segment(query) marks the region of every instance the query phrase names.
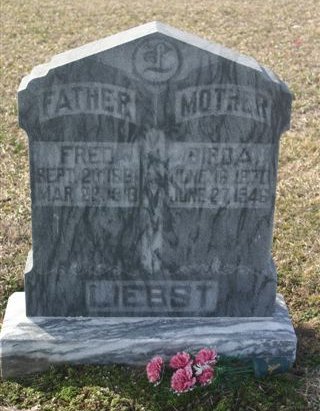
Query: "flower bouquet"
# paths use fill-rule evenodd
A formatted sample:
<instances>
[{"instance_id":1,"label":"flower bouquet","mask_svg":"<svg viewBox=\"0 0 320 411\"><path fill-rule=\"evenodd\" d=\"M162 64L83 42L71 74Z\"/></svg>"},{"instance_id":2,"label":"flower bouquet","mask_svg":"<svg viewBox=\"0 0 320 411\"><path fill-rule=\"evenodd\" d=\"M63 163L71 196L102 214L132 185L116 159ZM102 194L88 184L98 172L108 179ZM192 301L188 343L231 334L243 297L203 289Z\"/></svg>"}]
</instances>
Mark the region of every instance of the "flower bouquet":
<instances>
[{"instance_id":1,"label":"flower bouquet","mask_svg":"<svg viewBox=\"0 0 320 411\"><path fill-rule=\"evenodd\" d=\"M170 359L169 365L173 373L171 377L171 388L174 393L179 394L187 392L193 389L197 386L205 386L211 384L215 375L215 369L218 358L216 351L208 348L203 348L196 354L194 358L187 352L179 352ZM148 381L155 385L159 385L161 382L164 374L165 366L163 358L160 356L154 356L147 365L146 369Z\"/></svg>"}]
</instances>

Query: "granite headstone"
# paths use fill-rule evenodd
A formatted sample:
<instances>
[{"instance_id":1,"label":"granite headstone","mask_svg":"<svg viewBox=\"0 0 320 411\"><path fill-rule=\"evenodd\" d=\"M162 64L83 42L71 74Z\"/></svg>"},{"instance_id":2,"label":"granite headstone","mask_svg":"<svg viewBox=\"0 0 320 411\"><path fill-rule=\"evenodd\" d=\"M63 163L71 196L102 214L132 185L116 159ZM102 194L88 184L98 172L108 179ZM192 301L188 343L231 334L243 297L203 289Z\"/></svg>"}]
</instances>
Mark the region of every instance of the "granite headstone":
<instances>
[{"instance_id":1,"label":"granite headstone","mask_svg":"<svg viewBox=\"0 0 320 411\"><path fill-rule=\"evenodd\" d=\"M24 277L28 316L267 316L273 314L276 291L276 272L270 255L275 197L279 136L289 125L291 96L285 84L253 60L212 45L199 47L184 39L172 38L164 29L104 50L102 42L55 58L37 75L23 81L19 90L19 120L29 137L32 204L33 249L33 267Z\"/></svg>"},{"instance_id":2,"label":"granite headstone","mask_svg":"<svg viewBox=\"0 0 320 411\"><path fill-rule=\"evenodd\" d=\"M162 24L154 22L55 56L49 63L35 68L21 83L18 95L20 125L26 131L29 141L32 206L32 247L25 275L26 317L42 317L41 327L48 327L46 317L98 317L107 324L105 317L125 317L126 330L137 327L134 317L247 317L288 318L282 300L276 303L277 274L271 255L272 231L280 134L290 126L291 95L286 85L269 70L259 65L255 60ZM286 324L290 342L289 354L273 354L291 359L295 339L289 318ZM199 322L185 323L184 336L197 325L204 327L203 319ZM145 332L154 334L157 320L150 319ZM235 322L225 323L226 333L230 333ZM68 322L79 331L79 318ZM270 323L262 318L259 327L269 327ZM243 344L242 340L234 343L234 352ZM115 324L111 318L108 326L114 329ZM175 321L175 336L180 334Z\"/></svg>"}]
</instances>

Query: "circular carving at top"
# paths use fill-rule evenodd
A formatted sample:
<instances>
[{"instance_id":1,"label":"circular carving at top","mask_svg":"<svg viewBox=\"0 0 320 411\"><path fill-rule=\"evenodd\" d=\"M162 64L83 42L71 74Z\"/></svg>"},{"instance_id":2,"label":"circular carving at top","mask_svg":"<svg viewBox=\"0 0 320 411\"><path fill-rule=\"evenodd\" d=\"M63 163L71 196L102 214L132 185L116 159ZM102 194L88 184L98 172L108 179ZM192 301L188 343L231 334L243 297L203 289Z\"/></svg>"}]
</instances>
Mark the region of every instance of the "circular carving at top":
<instances>
[{"instance_id":1,"label":"circular carving at top","mask_svg":"<svg viewBox=\"0 0 320 411\"><path fill-rule=\"evenodd\" d=\"M137 46L133 54L133 63L136 73L143 79L156 84L165 82L174 76L179 70L181 62L181 58L177 47L168 40L166 39L153 38L145 40Z\"/></svg>"}]
</instances>

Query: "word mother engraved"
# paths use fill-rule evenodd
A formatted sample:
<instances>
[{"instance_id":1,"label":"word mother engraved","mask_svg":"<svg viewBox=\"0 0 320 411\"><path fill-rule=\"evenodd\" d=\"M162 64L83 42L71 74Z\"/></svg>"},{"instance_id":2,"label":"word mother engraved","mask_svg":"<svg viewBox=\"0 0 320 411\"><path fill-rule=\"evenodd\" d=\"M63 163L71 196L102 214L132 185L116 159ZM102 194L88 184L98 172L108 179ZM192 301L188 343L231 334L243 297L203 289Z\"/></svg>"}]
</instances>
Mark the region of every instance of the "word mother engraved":
<instances>
[{"instance_id":1,"label":"word mother engraved","mask_svg":"<svg viewBox=\"0 0 320 411\"><path fill-rule=\"evenodd\" d=\"M177 92L176 99L176 119L178 122L192 119L214 114L215 115L233 115L241 117L254 119L265 123L270 124L271 120L271 101L268 96L251 88L232 85L216 85L191 87Z\"/></svg>"}]
</instances>

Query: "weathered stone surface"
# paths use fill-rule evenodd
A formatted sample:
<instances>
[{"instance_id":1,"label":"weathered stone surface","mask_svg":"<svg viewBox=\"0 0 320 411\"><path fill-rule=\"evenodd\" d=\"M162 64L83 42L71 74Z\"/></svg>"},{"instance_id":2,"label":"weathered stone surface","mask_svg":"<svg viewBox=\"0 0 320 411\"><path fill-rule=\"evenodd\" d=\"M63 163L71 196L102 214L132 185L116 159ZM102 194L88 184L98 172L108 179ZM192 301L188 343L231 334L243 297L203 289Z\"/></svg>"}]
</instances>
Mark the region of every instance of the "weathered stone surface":
<instances>
[{"instance_id":1,"label":"weathered stone surface","mask_svg":"<svg viewBox=\"0 0 320 411\"><path fill-rule=\"evenodd\" d=\"M220 355L234 356L256 360L256 373L260 375L279 370L284 371L294 363L296 348L296 337L283 298L278 294L273 317L225 318L143 318L71 317L67 318L55 317L26 317L24 293L15 293L10 297L0 337L1 344L2 376L6 378L44 370L51 364L97 364L120 363L143 365L155 354L163 355L167 359L175 352L189 349L195 352L204 346L216 348Z\"/></svg>"},{"instance_id":2,"label":"weathered stone surface","mask_svg":"<svg viewBox=\"0 0 320 411\"><path fill-rule=\"evenodd\" d=\"M271 255L272 231L280 134L289 127L291 100L289 89L270 71L260 66L254 60L159 23L151 23L56 56L49 63L35 68L21 83L19 91L19 119L29 138L32 205L33 250L28 257L25 278L25 293L14 293L9 300L0 337L1 372L4 378L46 369L50 364L71 363L114 363L143 364L156 353L168 358L175 352L188 349L194 351L204 346L214 347L220 354L254 359L256 375L285 370L295 361L296 337L282 297L276 294L276 272Z\"/></svg>"},{"instance_id":3,"label":"weathered stone surface","mask_svg":"<svg viewBox=\"0 0 320 411\"><path fill-rule=\"evenodd\" d=\"M22 81L19 91L19 123L27 132L30 145L33 245L33 265L25 277L27 316L269 316L273 314L276 291L276 272L271 255L272 226L275 197L279 136L289 125L291 96L286 86L269 70L259 65L255 60L162 24L154 22L56 56L47 64L37 67Z\"/></svg>"}]
</instances>

